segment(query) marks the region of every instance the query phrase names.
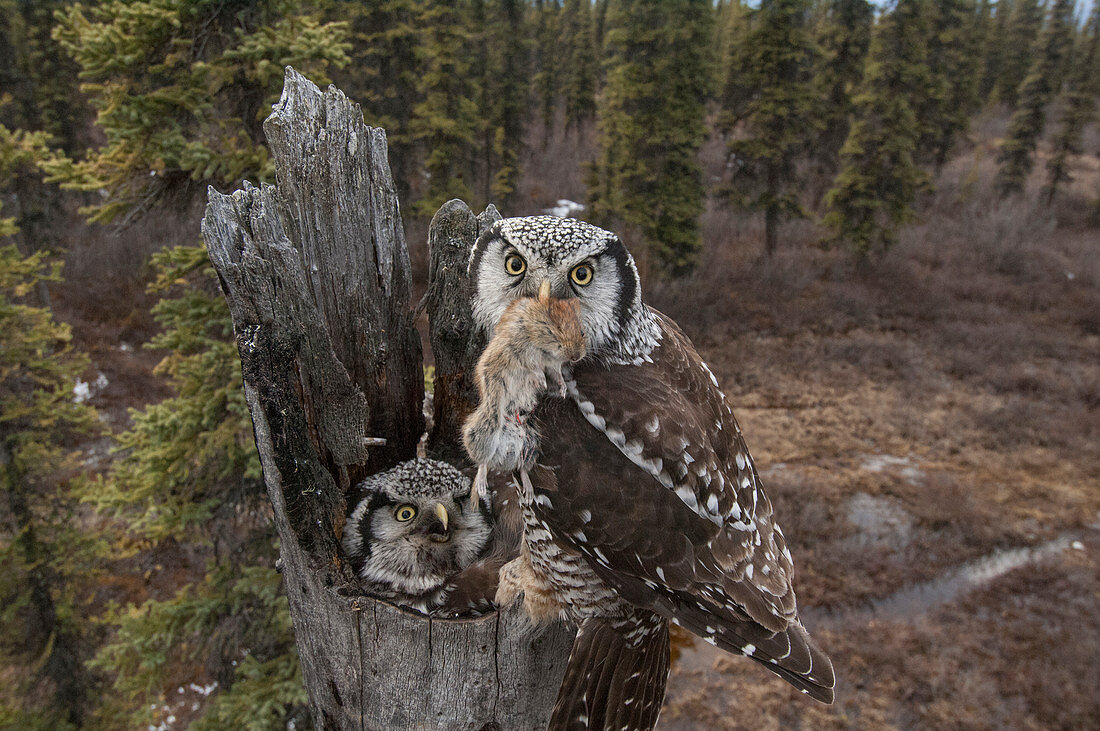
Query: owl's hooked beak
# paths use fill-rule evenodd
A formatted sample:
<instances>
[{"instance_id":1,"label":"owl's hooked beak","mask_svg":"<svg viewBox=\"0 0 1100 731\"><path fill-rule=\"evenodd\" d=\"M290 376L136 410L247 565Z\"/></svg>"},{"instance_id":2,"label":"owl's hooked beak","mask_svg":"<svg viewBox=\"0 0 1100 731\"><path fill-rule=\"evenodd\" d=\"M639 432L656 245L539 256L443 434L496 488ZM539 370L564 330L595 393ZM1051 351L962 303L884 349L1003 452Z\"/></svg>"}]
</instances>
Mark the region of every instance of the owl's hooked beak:
<instances>
[{"instance_id":1,"label":"owl's hooked beak","mask_svg":"<svg viewBox=\"0 0 1100 731\"><path fill-rule=\"evenodd\" d=\"M567 300L572 299L576 296L564 278L556 285L551 280L557 277L549 272L546 277L541 281L536 298L544 304L547 304L551 298L562 300Z\"/></svg>"},{"instance_id":2,"label":"owl's hooked beak","mask_svg":"<svg viewBox=\"0 0 1100 731\"><path fill-rule=\"evenodd\" d=\"M436 503L435 508L435 514L439 521L431 520L426 529L429 539L434 542L440 543L444 543L450 540L451 536L449 529L449 516L445 507L440 503Z\"/></svg>"}]
</instances>

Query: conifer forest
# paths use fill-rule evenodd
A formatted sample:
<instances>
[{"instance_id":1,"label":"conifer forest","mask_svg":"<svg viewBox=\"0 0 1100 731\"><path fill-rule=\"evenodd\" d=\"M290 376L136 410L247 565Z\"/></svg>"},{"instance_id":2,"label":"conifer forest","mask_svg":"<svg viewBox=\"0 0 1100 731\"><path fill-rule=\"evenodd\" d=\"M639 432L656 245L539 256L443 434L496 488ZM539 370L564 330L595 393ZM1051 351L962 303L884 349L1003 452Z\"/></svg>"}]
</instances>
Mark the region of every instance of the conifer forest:
<instances>
[{"instance_id":1,"label":"conifer forest","mask_svg":"<svg viewBox=\"0 0 1100 731\"><path fill-rule=\"evenodd\" d=\"M674 631L672 671L658 729L1097 728L1100 724L1100 46L1100 2L1069 0L0 0L0 729L300 729L312 727L293 631L228 308L199 232L209 185L222 193L275 177L262 123L279 97L288 64L323 88L333 83L385 132L412 262L414 305L428 289L427 224L443 202L460 197L477 213L493 202L503 215L573 215L618 233L637 260L647 302L677 320L706 359L733 406L794 556L799 613L837 668L836 703L817 705L749 662Z\"/></svg>"}]
</instances>

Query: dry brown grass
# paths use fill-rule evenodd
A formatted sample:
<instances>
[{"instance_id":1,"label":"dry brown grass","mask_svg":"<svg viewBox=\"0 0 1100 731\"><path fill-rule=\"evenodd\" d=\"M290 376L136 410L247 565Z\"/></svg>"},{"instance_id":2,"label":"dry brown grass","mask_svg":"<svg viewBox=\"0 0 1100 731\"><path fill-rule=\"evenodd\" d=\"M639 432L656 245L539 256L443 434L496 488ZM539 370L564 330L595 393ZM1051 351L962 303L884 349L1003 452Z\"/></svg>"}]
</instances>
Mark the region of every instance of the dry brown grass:
<instances>
[{"instance_id":1,"label":"dry brown grass","mask_svg":"<svg viewBox=\"0 0 1100 731\"><path fill-rule=\"evenodd\" d=\"M706 244L699 273L681 282L647 282L648 300L677 319L691 335L731 398L794 553L799 597L811 626L830 618L816 633L835 659L841 679L836 707L815 707L747 661L688 650L674 672L662 728L1087 728L1100 720L1095 693L1100 627L1097 611L1100 487L1100 260L1087 214L1100 179L1100 167L1091 158L1077 162L1074 182L1048 207L1036 201L1045 172L1040 165L1025 197L1001 202L992 192L996 139L1004 114L978 120L973 141L940 173L934 193L921 202L919 221L905 229L896 248L859 269L841 252L816 248L820 233L807 221L784 226L780 251L771 260L762 257L760 221L712 203L703 219ZM942 576L998 551L1043 543L1065 533L1084 539L1085 549L1025 567L910 621L885 621L867 609L893 593ZM902 525L876 535L853 517L856 503L889 506Z\"/></svg>"}]
</instances>

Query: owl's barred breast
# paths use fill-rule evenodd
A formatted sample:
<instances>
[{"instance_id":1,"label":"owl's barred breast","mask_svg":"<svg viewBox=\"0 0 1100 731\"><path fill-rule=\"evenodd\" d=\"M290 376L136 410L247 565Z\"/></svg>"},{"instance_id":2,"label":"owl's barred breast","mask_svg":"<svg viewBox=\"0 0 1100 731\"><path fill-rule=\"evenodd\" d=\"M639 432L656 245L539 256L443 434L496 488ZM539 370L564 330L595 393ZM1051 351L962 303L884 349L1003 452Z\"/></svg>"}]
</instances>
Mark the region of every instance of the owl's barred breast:
<instances>
[{"instance_id":1,"label":"owl's barred breast","mask_svg":"<svg viewBox=\"0 0 1100 731\"><path fill-rule=\"evenodd\" d=\"M633 607L622 600L615 591L602 581L579 552L554 540L548 525L535 514L535 499L544 502L552 499L542 495L537 498L521 486L519 491L524 524L524 532L532 569L535 575L563 607L567 618L578 624L586 618L596 616L619 616L632 611ZM537 465L531 472L531 478L545 487L554 480L552 470Z\"/></svg>"}]
</instances>

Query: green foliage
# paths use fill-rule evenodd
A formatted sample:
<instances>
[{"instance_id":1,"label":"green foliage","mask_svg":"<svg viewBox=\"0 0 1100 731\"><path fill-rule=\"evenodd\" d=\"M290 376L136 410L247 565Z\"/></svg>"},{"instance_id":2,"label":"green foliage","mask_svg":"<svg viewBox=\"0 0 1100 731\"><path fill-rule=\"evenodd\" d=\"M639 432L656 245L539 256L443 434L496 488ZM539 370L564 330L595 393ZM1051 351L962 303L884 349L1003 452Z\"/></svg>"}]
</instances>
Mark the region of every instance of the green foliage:
<instances>
[{"instance_id":1,"label":"green foliage","mask_svg":"<svg viewBox=\"0 0 1100 731\"><path fill-rule=\"evenodd\" d=\"M1094 4L1087 28L1081 39L1071 70L1062 104L1061 127L1053 143L1054 153L1047 162L1048 179L1046 193L1048 205L1052 202L1059 187L1073 180L1069 172L1069 164L1072 157L1083 152L1082 139L1085 127L1095 118L1096 99L1100 91L1100 66L1100 3Z\"/></svg>"},{"instance_id":2,"label":"green foliage","mask_svg":"<svg viewBox=\"0 0 1100 731\"><path fill-rule=\"evenodd\" d=\"M212 0L112 0L91 6L76 4L61 12L54 36L79 65L82 88L98 113L97 122L107 142L81 160L53 166L53 178L71 189L107 192L106 199L86 209L92 220L105 221L147 210L166 194L199 192L209 183L226 189L246 177L263 178L271 176L261 123L279 92L284 67L290 63L322 84L326 67L347 63L344 23L321 23L307 1L269 0L252 3L229 3Z\"/></svg>"},{"instance_id":3,"label":"green foliage","mask_svg":"<svg viewBox=\"0 0 1100 731\"><path fill-rule=\"evenodd\" d=\"M981 73L978 82L978 96L983 103L993 100L1002 74L1007 53L1009 19L1012 15L1015 0L980 0L979 13L979 22L985 30L985 42Z\"/></svg>"},{"instance_id":4,"label":"green foliage","mask_svg":"<svg viewBox=\"0 0 1100 731\"><path fill-rule=\"evenodd\" d=\"M422 41L417 51L421 70L418 87L420 102L415 106L410 124L411 135L424 149L424 170L428 179L424 196L412 207L419 215L430 216L445 202L452 198L473 199L473 150L477 142L478 118L477 91L471 73L470 61L472 54L471 32L462 13L463 5L460 0L425 4L421 10Z\"/></svg>"},{"instance_id":5,"label":"green foliage","mask_svg":"<svg viewBox=\"0 0 1100 731\"><path fill-rule=\"evenodd\" d=\"M74 153L82 147L89 110L78 92L77 67L51 36L56 11L72 4L70 0L0 0L0 123L10 128L47 132L68 153Z\"/></svg>"},{"instance_id":6,"label":"green foliage","mask_svg":"<svg viewBox=\"0 0 1100 731\"><path fill-rule=\"evenodd\" d=\"M929 43L929 66L932 73L932 85L925 103L918 113L922 123L922 133L918 145L919 157L939 168L943 166L959 137L965 133L978 102L977 76L983 60L982 35L980 31L978 10L973 0L934 0L930 7L932 14Z\"/></svg>"},{"instance_id":7,"label":"green foliage","mask_svg":"<svg viewBox=\"0 0 1100 731\"><path fill-rule=\"evenodd\" d=\"M40 177L38 169L44 160L52 159L53 154L49 147L50 135L45 132L28 132L24 130L11 130L0 124L0 193L15 192L17 199L22 198L19 194L29 186L34 185ZM14 236L19 230L22 222L13 217L0 217L0 237Z\"/></svg>"},{"instance_id":8,"label":"green foliage","mask_svg":"<svg viewBox=\"0 0 1100 731\"><path fill-rule=\"evenodd\" d=\"M559 71L560 67L559 28L561 9L559 0L536 0L532 11L534 28L533 33L534 46L532 82L543 124L545 138L549 138L553 126L556 106L560 92Z\"/></svg>"},{"instance_id":9,"label":"green foliage","mask_svg":"<svg viewBox=\"0 0 1100 731\"><path fill-rule=\"evenodd\" d=\"M132 532L153 543L170 537L182 541L201 533L205 541L217 540L224 530L223 522L212 519L263 497L262 481L241 384L240 362L232 338L232 325L224 298L207 284L214 276L202 247L180 247L155 255L153 262L159 273L154 288L168 295L155 306L154 315L164 330L146 346L168 352L155 371L166 377L178 395L132 413L133 427L117 436L120 454L110 479L104 480L88 498L101 512L124 519Z\"/></svg>"},{"instance_id":10,"label":"green foliage","mask_svg":"<svg viewBox=\"0 0 1100 731\"><path fill-rule=\"evenodd\" d=\"M839 152L849 132L852 117L855 112L853 97L862 78L865 59L870 45L871 31L874 9L867 0L830 0L826 5L825 14L818 26L817 42L821 51L815 81L822 104L820 115L822 130L818 138L815 155L829 171L835 170Z\"/></svg>"},{"instance_id":11,"label":"green foliage","mask_svg":"<svg viewBox=\"0 0 1100 731\"><path fill-rule=\"evenodd\" d=\"M562 50L560 57L563 79L563 92L566 128L574 127L594 116L598 64L593 31L593 13L590 0L565 0L560 18Z\"/></svg>"},{"instance_id":12,"label":"green foliage","mask_svg":"<svg viewBox=\"0 0 1100 731\"><path fill-rule=\"evenodd\" d=\"M1033 47L1039 35L1043 18L1043 9L1038 0L1012 0L1012 13L1007 18L1006 27L999 43L1000 53L999 57L1000 73L996 82L996 98L1011 108L1017 107L1018 91L1028 73L1032 58L1025 50Z\"/></svg>"},{"instance_id":13,"label":"green foliage","mask_svg":"<svg viewBox=\"0 0 1100 731\"><path fill-rule=\"evenodd\" d=\"M368 3L334 2L326 15L349 23L349 63L333 75L336 84L351 99L361 104L366 123L386 129L390 163L401 200L407 201L415 161L413 140L408 125L417 101L417 83L419 68L417 57L419 38L417 23L419 9L417 0L382 0Z\"/></svg>"},{"instance_id":14,"label":"green foliage","mask_svg":"<svg viewBox=\"0 0 1100 731\"><path fill-rule=\"evenodd\" d=\"M489 199L506 211L511 210L520 173L519 161L523 148L524 125L527 114L527 106L530 45L525 35L527 28L524 17L522 3L518 0L496 0L490 4L485 32L487 61L484 96L487 102L482 112L486 134L486 173L490 180Z\"/></svg>"},{"instance_id":15,"label":"green foliage","mask_svg":"<svg viewBox=\"0 0 1100 731\"><path fill-rule=\"evenodd\" d=\"M729 142L728 148L735 162L732 184L733 198L738 205L765 213L765 251L769 254L775 250L778 225L783 219L806 216L799 201L800 187L795 165L806 155L819 123L817 97L811 74L818 54L808 21L810 0L762 0L759 9L753 12L751 26L731 48L730 69L720 123L728 131L742 124L741 132Z\"/></svg>"},{"instance_id":16,"label":"green foliage","mask_svg":"<svg viewBox=\"0 0 1100 731\"><path fill-rule=\"evenodd\" d=\"M827 212L823 221L830 230L831 241L847 244L858 259L865 259L873 250L886 248L895 241L897 228L912 217L912 203L919 190L927 185L929 179L916 163L917 144L920 128L914 107L927 98L931 84L927 45L929 34L927 4L925 0L902 0L881 20L874 32L860 93L855 100L857 116L841 153L841 168L827 196Z\"/></svg>"},{"instance_id":17,"label":"green foliage","mask_svg":"<svg viewBox=\"0 0 1100 731\"><path fill-rule=\"evenodd\" d=\"M195 722L198 729L243 728L262 729L285 727L289 718L301 718L301 709L307 702L294 647L288 606L279 575L274 569L257 567L235 568L212 564L203 583L186 587L170 600L145 602L141 607L114 608L108 619L118 627L115 638L100 649L91 666L113 672L117 677L111 698L100 711L100 720L115 725L134 727L156 722L156 704L149 702L161 696L166 675L172 666L202 664L214 669L215 681L225 689L213 696L202 717Z\"/></svg>"},{"instance_id":18,"label":"green foliage","mask_svg":"<svg viewBox=\"0 0 1100 731\"><path fill-rule=\"evenodd\" d=\"M636 229L647 252L655 256L657 264L676 276L692 270L700 244L698 218L703 209L704 193L697 153L705 137L704 104L710 90L709 42L712 37L713 12L706 0L615 0L609 7L605 28L606 82L597 106L600 152L590 176L588 188L593 215L599 222L609 225L625 224Z\"/></svg>"},{"instance_id":19,"label":"green foliage","mask_svg":"<svg viewBox=\"0 0 1100 731\"><path fill-rule=\"evenodd\" d=\"M1029 72L1018 90L1018 105L1010 121L1007 136L998 153L998 169L996 185L1002 197L1023 191L1034 163L1033 156L1044 127L1046 107L1061 87L1064 63L1072 41L1073 0L1053 0L1047 26L1035 45L1032 55L1034 59Z\"/></svg>"},{"instance_id":20,"label":"green foliage","mask_svg":"<svg viewBox=\"0 0 1100 731\"><path fill-rule=\"evenodd\" d=\"M147 345L169 352L157 369L177 392L176 396L132 413L133 427L118 436L120 454L110 474L87 491L86 499L127 527L118 545L147 545L167 539L212 547L215 557L201 583L185 587L173 598L115 610L106 620L117 627L118 636L98 653L94 666L114 677L114 691L101 710L104 720L129 726L149 722L150 707L162 696L169 672L180 664L205 659L205 668L221 685L199 722L227 727L249 727L262 717L246 712L250 698L263 706L266 719L283 719L300 711L304 692L296 681L296 655L278 575L271 568L275 557L273 532L266 517L266 497L241 386L241 375L227 306L213 284L213 274L202 247L177 247L153 257L158 276L152 287L166 295L153 310L164 331ZM248 653L255 661L240 663Z\"/></svg>"},{"instance_id":21,"label":"green foliage","mask_svg":"<svg viewBox=\"0 0 1100 731\"><path fill-rule=\"evenodd\" d=\"M98 553L95 537L83 533L83 520L64 474L75 467L74 439L98 432L95 410L74 398L74 383L87 367L87 358L73 350L69 326L55 322L51 312L22 302L43 281L59 281L60 264L47 262L41 252L25 258L11 245L0 246L0 501L0 660L23 667L25 671L9 679L0 695L0 717L16 727L66 727L81 724L91 682L82 665L89 629L84 604L90 592Z\"/></svg>"}]
</instances>

